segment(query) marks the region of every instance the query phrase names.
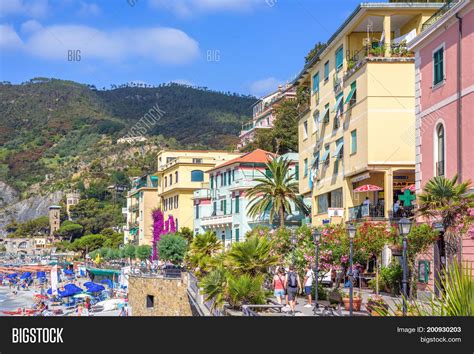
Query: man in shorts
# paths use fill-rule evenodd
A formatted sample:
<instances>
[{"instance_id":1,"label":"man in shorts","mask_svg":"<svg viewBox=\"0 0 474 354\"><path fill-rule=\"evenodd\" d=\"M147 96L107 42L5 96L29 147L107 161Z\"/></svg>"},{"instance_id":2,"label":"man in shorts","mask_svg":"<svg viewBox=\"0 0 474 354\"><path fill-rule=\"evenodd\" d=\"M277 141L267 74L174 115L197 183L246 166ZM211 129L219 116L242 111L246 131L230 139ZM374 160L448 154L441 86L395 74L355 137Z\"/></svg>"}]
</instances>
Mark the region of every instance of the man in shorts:
<instances>
[{"instance_id":1,"label":"man in shorts","mask_svg":"<svg viewBox=\"0 0 474 354\"><path fill-rule=\"evenodd\" d=\"M305 294L307 297L307 304L303 306L306 308L311 308L312 306L312 294L311 296L312 291L312 287L314 279L314 273L310 266L308 264L305 268L305 275L303 283L304 283Z\"/></svg>"}]
</instances>

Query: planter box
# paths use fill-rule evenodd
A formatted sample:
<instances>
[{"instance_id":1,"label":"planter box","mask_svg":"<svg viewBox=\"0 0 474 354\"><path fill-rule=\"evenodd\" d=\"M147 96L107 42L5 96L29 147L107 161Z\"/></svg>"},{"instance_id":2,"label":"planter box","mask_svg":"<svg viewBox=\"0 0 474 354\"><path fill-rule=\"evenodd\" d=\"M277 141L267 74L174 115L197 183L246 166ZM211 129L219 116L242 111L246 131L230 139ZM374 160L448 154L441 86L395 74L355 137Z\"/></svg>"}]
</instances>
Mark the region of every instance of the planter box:
<instances>
[{"instance_id":1,"label":"planter box","mask_svg":"<svg viewBox=\"0 0 474 354\"><path fill-rule=\"evenodd\" d=\"M360 311L361 309L362 299L360 298L353 298L353 310L356 311ZM350 309L350 299L348 298L343 298L344 307L346 311L349 311Z\"/></svg>"}]
</instances>

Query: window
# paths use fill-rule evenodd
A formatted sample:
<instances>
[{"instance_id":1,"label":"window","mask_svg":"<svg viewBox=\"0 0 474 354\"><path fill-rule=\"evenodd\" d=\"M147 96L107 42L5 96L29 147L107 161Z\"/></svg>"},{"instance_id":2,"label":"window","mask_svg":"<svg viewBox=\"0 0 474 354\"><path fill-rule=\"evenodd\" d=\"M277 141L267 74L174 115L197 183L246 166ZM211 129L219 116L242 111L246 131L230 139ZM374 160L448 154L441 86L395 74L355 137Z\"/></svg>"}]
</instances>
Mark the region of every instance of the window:
<instances>
[{"instance_id":1,"label":"window","mask_svg":"<svg viewBox=\"0 0 474 354\"><path fill-rule=\"evenodd\" d=\"M313 134L317 132L319 129L319 111L315 111L315 113L313 115Z\"/></svg>"},{"instance_id":2,"label":"window","mask_svg":"<svg viewBox=\"0 0 474 354\"><path fill-rule=\"evenodd\" d=\"M339 71L343 66L343 46L341 46L341 47L337 49L335 56L336 64L336 71Z\"/></svg>"},{"instance_id":3,"label":"window","mask_svg":"<svg viewBox=\"0 0 474 354\"><path fill-rule=\"evenodd\" d=\"M175 220L175 226L176 230L179 230L179 221L177 217Z\"/></svg>"},{"instance_id":4,"label":"window","mask_svg":"<svg viewBox=\"0 0 474 354\"><path fill-rule=\"evenodd\" d=\"M444 161L445 151L445 133L443 124L437 124L436 132L436 136L435 143L436 141L435 152L435 162L436 176L445 176L445 165Z\"/></svg>"},{"instance_id":5,"label":"window","mask_svg":"<svg viewBox=\"0 0 474 354\"><path fill-rule=\"evenodd\" d=\"M324 81L327 82L329 78L329 61L327 61L324 65Z\"/></svg>"},{"instance_id":6,"label":"window","mask_svg":"<svg viewBox=\"0 0 474 354\"><path fill-rule=\"evenodd\" d=\"M199 219L199 205L198 203L195 207L195 219Z\"/></svg>"},{"instance_id":7,"label":"window","mask_svg":"<svg viewBox=\"0 0 474 354\"><path fill-rule=\"evenodd\" d=\"M308 175L308 159L306 159L308 158L304 159L304 177L307 177Z\"/></svg>"},{"instance_id":8,"label":"window","mask_svg":"<svg viewBox=\"0 0 474 354\"><path fill-rule=\"evenodd\" d=\"M342 92L336 96L336 102L334 108L335 115L333 125L333 129L338 129L340 125L340 117L342 113L343 109L343 94Z\"/></svg>"},{"instance_id":9,"label":"window","mask_svg":"<svg viewBox=\"0 0 474 354\"><path fill-rule=\"evenodd\" d=\"M175 199L174 203L175 205L176 210L179 206L179 196L177 195L174 197Z\"/></svg>"},{"instance_id":10,"label":"window","mask_svg":"<svg viewBox=\"0 0 474 354\"><path fill-rule=\"evenodd\" d=\"M240 197L238 196L236 196L235 201L235 213L239 213L240 211Z\"/></svg>"},{"instance_id":11,"label":"window","mask_svg":"<svg viewBox=\"0 0 474 354\"><path fill-rule=\"evenodd\" d=\"M221 175L220 173L220 185L223 186L225 185L225 180L222 173Z\"/></svg>"},{"instance_id":12,"label":"window","mask_svg":"<svg viewBox=\"0 0 474 354\"><path fill-rule=\"evenodd\" d=\"M223 200L223 214L226 215L227 213L227 200Z\"/></svg>"},{"instance_id":13,"label":"window","mask_svg":"<svg viewBox=\"0 0 474 354\"><path fill-rule=\"evenodd\" d=\"M351 154L355 154L357 151L357 130L353 130L352 132L351 130Z\"/></svg>"},{"instance_id":14,"label":"window","mask_svg":"<svg viewBox=\"0 0 474 354\"><path fill-rule=\"evenodd\" d=\"M193 164L201 164L203 163L203 159L201 158L193 158L192 161Z\"/></svg>"},{"instance_id":15,"label":"window","mask_svg":"<svg viewBox=\"0 0 474 354\"><path fill-rule=\"evenodd\" d=\"M232 172L232 181L235 181L235 169L233 169Z\"/></svg>"},{"instance_id":16,"label":"window","mask_svg":"<svg viewBox=\"0 0 474 354\"><path fill-rule=\"evenodd\" d=\"M239 235L240 231L239 228L236 228L235 231L235 241L238 242L239 242Z\"/></svg>"},{"instance_id":17,"label":"window","mask_svg":"<svg viewBox=\"0 0 474 354\"><path fill-rule=\"evenodd\" d=\"M230 186L232 182L231 179L231 171L229 171L227 172L228 176L228 183Z\"/></svg>"},{"instance_id":18,"label":"window","mask_svg":"<svg viewBox=\"0 0 474 354\"><path fill-rule=\"evenodd\" d=\"M444 80L444 47L441 47L433 53L433 66L434 64L433 73L433 85L437 85L438 84Z\"/></svg>"},{"instance_id":19,"label":"window","mask_svg":"<svg viewBox=\"0 0 474 354\"><path fill-rule=\"evenodd\" d=\"M169 179L170 187L173 183L173 178L171 173L169 176Z\"/></svg>"},{"instance_id":20,"label":"window","mask_svg":"<svg viewBox=\"0 0 474 354\"><path fill-rule=\"evenodd\" d=\"M175 174L175 183L178 183L178 171L176 171Z\"/></svg>"},{"instance_id":21,"label":"window","mask_svg":"<svg viewBox=\"0 0 474 354\"><path fill-rule=\"evenodd\" d=\"M213 202L213 211L212 215L215 216L217 212L217 202Z\"/></svg>"},{"instance_id":22,"label":"window","mask_svg":"<svg viewBox=\"0 0 474 354\"><path fill-rule=\"evenodd\" d=\"M167 177L164 178L164 184L166 188L167 186Z\"/></svg>"},{"instance_id":23,"label":"window","mask_svg":"<svg viewBox=\"0 0 474 354\"><path fill-rule=\"evenodd\" d=\"M343 200L342 196L343 196L342 188L340 188L330 192L329 199L329 203L330 207L335 208L342 208L343 206Z\"/></svg>"},{"instance_id":24,"label":"window","mask_svg":"<svg viewBox=\"0 0 474 354\"><path fill-rule=\"evenodd\" d=\"M214 186L214 178L213 174L210 178L210 189L212 190Z\"/></svg>"},{"instance_id":25,"label":"window","mask_svg":"<svg viewBox=\"0 0 474 354\"><path fill-rule=\"evenodd\" d=\"M328 193L320 195L317 197L318 213L326 213L328 210Z\"/></svg>"},{"instance_id":26,"label":"window","mask_svg":"<svg viewBox=\"0 0 474 354\"><path fill-rule=\"evenodd\" d=\"M319 92L319 72L317 72L313 77L313 93Z\"/></svg>"},{"instance_id":27,"label":"window","mask_svg":"<svg viewBox=\"0 0 474 354\"><path fill-rule=\"evenodd\" d=\"M194 170L192 171L191 172L191 181L194 182L203 182L204 180L204 175L203 171L199 170Z\"/></svg>"},{"instance_id":28,"label":"window","mask_svg":"<svg viewBox=\"0 0 474 354\"><path fill-rule=\"evenodd\" d=\"M152 295L147 295L146 298L146 307L149 308L153 308L154 306L154 296Z\"/></svg>"},{"instance_id":29,"label":"window","mask_svg":"<svg viewBox=\"0 0 474 354\"><path fill-rule=\"evenodd\" d=\"M303 135L304 139L307 139L308 137L308 122L306 121L304 121L303 126Z\"/></svg>"},{"instance_id":30,"label":"window","mask_svg":"<svg viewBox=\"0 0 474 354\"><path fill-rule=\"evenodd\" d=\"M299 180L299 163L296 163L295 166L295 180Z\"/></svg>"}]
</instances>

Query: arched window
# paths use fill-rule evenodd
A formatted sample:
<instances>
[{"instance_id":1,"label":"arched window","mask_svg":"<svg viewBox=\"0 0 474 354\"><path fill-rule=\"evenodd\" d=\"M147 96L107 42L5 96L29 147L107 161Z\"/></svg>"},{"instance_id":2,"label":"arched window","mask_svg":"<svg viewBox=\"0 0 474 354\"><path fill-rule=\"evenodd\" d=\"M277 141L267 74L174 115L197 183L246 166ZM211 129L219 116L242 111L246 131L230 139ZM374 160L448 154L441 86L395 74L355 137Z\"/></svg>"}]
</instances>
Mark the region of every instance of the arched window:
<instances>
[{"instance_id":1,"label":"arched window","mask_svg":"<svg viewBox=\"0 0 474 354\"><path fill-rule=\"evenodd\" d=\"M203 171L199 170L194 170L192 171L191 172L191 181L194 182L203 182L204 180L204 175Z\"/></svg>"},{"instance_id":2,"label":"arched window","mask_svg":"<svg viewBox=\"0 0 474 354\"><path fill-rule=\"evenodd\" d=\"M445 159L444 161L445 153L445 130L443 124L439 123L436 128L435 151L435 160L436 176L445 176Z\"/></svg>"}]
</instances>

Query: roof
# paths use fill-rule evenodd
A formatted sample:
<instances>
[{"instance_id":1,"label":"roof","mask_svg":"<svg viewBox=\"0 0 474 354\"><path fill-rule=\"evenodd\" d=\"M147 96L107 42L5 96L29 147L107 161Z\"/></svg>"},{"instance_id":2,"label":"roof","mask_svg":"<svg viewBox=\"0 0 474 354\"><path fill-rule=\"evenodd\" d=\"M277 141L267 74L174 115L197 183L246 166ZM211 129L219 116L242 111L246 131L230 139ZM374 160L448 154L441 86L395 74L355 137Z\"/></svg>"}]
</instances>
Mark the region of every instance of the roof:
<instances>
[{"instance_id":1,"label":"roof","mask_svg":"<svg viewBox=\"0 0 474 354\"><path fill-rule=\"evenodd\" d=\"M366 9L396 9L440 9L445 3L434 3L430 2L426 3L410 2L403 2L401 3L361 3L356 8L339 27L328 40L323 48L315 54L311 60L307 63L301 71L291 83L293 85L297 85L304 75L317 63L324 52L330 47L332 43L343 31L346 26L348 26L361 11L366 11Z\"/></svg>"},{"instance_id":2,"label":"roof","mask_svg":"<svg viewBox=\"0 0 474 354\"><path fill-rule=\"evenodd\" d=\"M278 155L261 149L257 149L253 151L228 161L213 168L207 171L208 173L212 171L220 169L224 167L236 164L251 163L258 163L265 164L269 162L271 157L272 159Z\"/></svg>"}]
</instances>

